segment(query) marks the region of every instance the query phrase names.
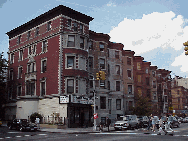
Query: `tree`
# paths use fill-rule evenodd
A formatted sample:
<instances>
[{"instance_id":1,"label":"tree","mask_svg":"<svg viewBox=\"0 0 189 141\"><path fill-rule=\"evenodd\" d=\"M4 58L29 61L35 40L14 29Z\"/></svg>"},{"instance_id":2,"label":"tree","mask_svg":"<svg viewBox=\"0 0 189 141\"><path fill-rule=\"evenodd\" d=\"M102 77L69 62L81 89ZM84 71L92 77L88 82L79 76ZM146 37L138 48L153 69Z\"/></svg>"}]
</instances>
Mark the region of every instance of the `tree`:
<instances>
[{"instance_id":1,"label":"tree","mask_svg":"<svg viewBox=\"0 0 189 141\"><path fill-rule=\"evenodd\" d=\"M136 100L135 107L132 107L133 114L140 116L145 116L143 115L148 116L151 114L152 110L151 109L151 105L148 98L140 96L137 96Z\"/></svg>"},{"instance_id":2,"label":"tree","mask_svg":"<svg viewBox=\"0 0 189 141\"><path fill-rule=\"evenodd\" d=\"M4 111L3 104L7 103L6 102L6 100L5 95L7 91L6 89L6 85L7 71L7 67L8 69L7 65L8 61L4 58L3 52L1 53L0 54L0 118L4 118Z\"/></svg>"}]
</instances>

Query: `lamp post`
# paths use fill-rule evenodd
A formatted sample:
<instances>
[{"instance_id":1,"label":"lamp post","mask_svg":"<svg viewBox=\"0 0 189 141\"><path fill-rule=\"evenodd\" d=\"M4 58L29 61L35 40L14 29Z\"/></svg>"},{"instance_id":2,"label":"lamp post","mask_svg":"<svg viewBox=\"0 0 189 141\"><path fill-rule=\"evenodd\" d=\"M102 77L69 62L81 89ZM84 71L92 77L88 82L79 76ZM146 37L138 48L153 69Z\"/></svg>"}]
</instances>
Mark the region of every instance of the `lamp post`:
<instances>
[{"instance_id":1,"label":"lamp post","mask_svg":"<svg viewBox=\"0 0 189 141\"><path fill-rule=\"evenodd\" d=\"M93 76L93 86L94 100L94 105L93 103L94 107L94 115L93 114L94 122L94 126L93 130L96 131L96 118L94 118L95 113L96 115L96 106L95 101L96 97L95 84L95 78Z\"/></svg>"}]
</instances>

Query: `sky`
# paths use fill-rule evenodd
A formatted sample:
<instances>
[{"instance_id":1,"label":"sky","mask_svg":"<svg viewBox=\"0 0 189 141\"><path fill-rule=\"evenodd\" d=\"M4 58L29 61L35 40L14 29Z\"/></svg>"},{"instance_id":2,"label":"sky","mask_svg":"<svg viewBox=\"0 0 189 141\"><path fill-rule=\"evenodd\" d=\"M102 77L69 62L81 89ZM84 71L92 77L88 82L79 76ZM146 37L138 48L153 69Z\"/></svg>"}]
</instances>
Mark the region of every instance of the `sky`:
<instances>
[{"instance_id":1,"label":"sky","mask_svg":"<svg viewBox=\"0 0 189 141\"><path fill-rule=\"evenodd\" d=\"M171 75L174 77L175 75L183 77L188 77L188 56L185 55L183 43L188 40L188 0L102 0L97 0L93 1L85 0L31 0L0 0L0 17L1 21L0 25L0 52L4 52L5 57L7 58L8 46L8 37L6 33L15 28L31 20L53 8L59 5L64 5L94 18L90 23L90 30L100 33L102 33L110 35L110 41L124 44L124 50L131 50L135 52L135 55L144 57L144 61L151 62L151 65L156 66L160 69L164 69L172 71Z\"/></svg>"}]
</instances>

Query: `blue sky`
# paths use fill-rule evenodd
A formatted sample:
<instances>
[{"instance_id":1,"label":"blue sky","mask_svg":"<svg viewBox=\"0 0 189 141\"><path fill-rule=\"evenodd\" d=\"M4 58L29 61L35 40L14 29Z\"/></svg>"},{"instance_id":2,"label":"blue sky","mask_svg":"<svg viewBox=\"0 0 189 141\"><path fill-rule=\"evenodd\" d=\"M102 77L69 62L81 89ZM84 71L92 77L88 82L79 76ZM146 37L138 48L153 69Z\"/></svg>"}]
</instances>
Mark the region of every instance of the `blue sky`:
<instances>
[{"instance_id":1,"label":"blue sky","mask_svg":"<svg viewBox=\"0 0 189 141\"><path fill-rule=\"evenodd\" d=\"M0 17L1 21L0 32L0 52L8 52L8 37L5 33L13 29L59 5L64 5L94 18L92 22L90 22L90 30L97 32L109 34L112 42L124 43L124 49L135 51L136 55L140 55L143 56L145 61L149 61L160 69L167 69L173 71L172 75L176 75L184 77L188 77L188 56L184 56L184 50L183 42L188 40L188 0L115 0L94 0L96 1L82 0L78 1L74 0L18 0L15 1L11 0L0 0Z\"/></svg>"}]
</instances>

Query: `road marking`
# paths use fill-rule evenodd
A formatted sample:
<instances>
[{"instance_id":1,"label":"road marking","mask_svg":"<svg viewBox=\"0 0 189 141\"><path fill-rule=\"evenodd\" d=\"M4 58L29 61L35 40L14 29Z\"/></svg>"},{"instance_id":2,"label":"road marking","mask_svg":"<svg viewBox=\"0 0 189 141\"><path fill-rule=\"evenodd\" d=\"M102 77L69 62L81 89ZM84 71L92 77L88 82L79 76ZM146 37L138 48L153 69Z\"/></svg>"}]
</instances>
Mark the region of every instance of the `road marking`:
<instances>
[{"instance_id":1,"label":"road marking","mask_svg":"<svg viewBox=\"0 0 189 141\"><path fill-rule=\"evenodd\" d=\"M23 137L21 136L14 136L17 137Z\"/></svg>"},{"instance_id":2,"label":"road marking","mask_svg":"<svg viewBox=\"0 0 189 141\"><path fill-rule=\"evenodd\" d=\"M0 139L4 139L5 138L0 138Z\"/></svg>"},{"instance_id":3,"label":"road marking","mask_svg":"<svg viewBox=\"0 0 189 141\"><path fill-rule=\"evenodd\" d=\"M48 135L46 134L37 134L40 135Z\"/></svg>"},{"instance_id":4,"label":"road marking","mask_svg":"<svg viewBox=\"0 0 189 141\"><path fill-rule=\"evenodd\" d=\"M10 137L4 137L7 138L12 138Z\"/></svg>"},{"instance_id":5,"label":"road marking","mask_svg":"<svg viewBox=\"0 0 189 141\"><path fill-rule=\"evenodd\" d=\"M26 136L32 136L30 135L23 135Z\"/></svg>"},{"instance_id":6,"label":"road marking","mask_svg":"<svg viewBox=\"0 0 189 141\"><path fill-rule=\"evenodd\" d=\"M21 133L19 132L6 132L9 133Z\"/></svg>"}]
</instances>

